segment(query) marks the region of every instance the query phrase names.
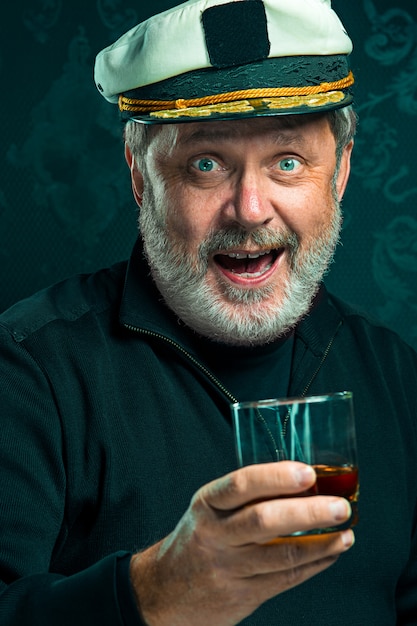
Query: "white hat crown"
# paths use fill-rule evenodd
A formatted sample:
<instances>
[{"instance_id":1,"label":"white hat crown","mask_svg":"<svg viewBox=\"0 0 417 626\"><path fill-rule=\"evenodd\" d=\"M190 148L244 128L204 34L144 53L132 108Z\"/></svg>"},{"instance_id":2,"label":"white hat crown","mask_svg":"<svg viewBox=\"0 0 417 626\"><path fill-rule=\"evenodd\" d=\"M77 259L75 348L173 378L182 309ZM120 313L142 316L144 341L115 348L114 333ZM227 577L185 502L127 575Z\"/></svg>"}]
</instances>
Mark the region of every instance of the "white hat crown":
<instances>
[{"instance_id":1,"label":"white hat crown","mask_svg":"<svg viewBox=\"0 0 417 626\"><path fill-rule=\"evenodd\" d=\"M255 42L263 37L259 24L264 18L266 26L265 36L269 44L267 59L275 59L291 57L349 55L352 49L352 43L336 13L332 10L330 0L190 0L154 16L134 27L112 44L98 54L95 67L95 80L98 88L104 97L115 104L122 94L198 70L217 69L210 50L210 38L217 42L211 46L218 58L224 49L225 67L232 55L228 49L234 46L242 51L243 62L230 60L230 65L249 64L260 59L250 57ZM258 38L245 45L248 38L257 27L260 34ZM245 13L258 16L256 20L245 23ZM216 23L219 33L206 23ZM207 18L211 15L217 19L211 22Z\"/></svg>"}]
</instances>

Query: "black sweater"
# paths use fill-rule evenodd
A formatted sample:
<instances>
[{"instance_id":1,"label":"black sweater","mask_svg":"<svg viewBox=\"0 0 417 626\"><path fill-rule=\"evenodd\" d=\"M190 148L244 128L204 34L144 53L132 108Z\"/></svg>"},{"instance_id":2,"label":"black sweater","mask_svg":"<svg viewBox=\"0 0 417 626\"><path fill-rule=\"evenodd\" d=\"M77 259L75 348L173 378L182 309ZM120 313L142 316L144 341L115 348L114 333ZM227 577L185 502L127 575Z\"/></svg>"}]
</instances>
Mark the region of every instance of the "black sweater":
<instances>
[{"instance_id":1,"label":"black sweater","mask_svg":"<svg viewBox=\"0 0 417 626\"><path fill-rule=\"evenodd\" d=\"M201 485L236 468L229 404L235 397L205 363L200 344L163 305L150 280L139 249L135 250L128 271L124 263L88 276L74 277L18 304L0 316L0 497L0 623L4 626L112 626L141 624L128 602L126 555L152 544L170 532L188 506L191 496ZM394 334L328 294L323 287L310 312L295 331L288 393L294 395L353 390L356 412L361 490L355 546L328 570L299 586L269 601L241 623L248 626L401 626L417 624L417 355Z\"/></svg>"}]
</instances>

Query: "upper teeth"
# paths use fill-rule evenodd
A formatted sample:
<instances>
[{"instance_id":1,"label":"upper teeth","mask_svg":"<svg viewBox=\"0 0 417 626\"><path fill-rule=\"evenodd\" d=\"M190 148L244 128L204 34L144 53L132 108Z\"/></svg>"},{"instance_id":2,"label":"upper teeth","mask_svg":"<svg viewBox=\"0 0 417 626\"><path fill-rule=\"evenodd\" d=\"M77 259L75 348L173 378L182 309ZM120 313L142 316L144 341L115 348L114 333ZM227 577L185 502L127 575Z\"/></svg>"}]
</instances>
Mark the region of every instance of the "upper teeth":
<instances>
[{"instance_id":1,"label":"upper teeth","mask_svg":"<svg viewBox=\"0 0 417 626\"><path fill-rule=\"evenodd\" d=\"M228 253L227 256L238 259L250 258L253 259L270 253L272 251L268 250L266 250L261 252L247 253Z\"/></svg>"}]
</instances>

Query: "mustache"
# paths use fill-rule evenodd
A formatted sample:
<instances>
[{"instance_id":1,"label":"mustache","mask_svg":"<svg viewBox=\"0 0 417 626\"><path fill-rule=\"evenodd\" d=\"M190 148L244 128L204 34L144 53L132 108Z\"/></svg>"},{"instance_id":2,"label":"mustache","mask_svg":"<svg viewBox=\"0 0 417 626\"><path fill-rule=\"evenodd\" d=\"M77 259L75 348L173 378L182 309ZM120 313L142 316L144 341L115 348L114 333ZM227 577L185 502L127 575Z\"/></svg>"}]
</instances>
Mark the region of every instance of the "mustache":
<instances>
[{"instance_id":1,"label":"mustache","mask_svg":"<svg viewBox=\"0 0 417 626\"><path fill-rule=\"evenodd\" d=\"M249 232L238 226L232 226L209 234L204 241L200 244L198 254L201 262L207 262L208 257L220 251L225 252L245 245L251 243L259 248L268 249L273 249L285 247L289 248L291 258L297 253L299 246L299 241L297 235L287 227L280 231L273 230L266 227Z\"/></svg>"}]
</instances>

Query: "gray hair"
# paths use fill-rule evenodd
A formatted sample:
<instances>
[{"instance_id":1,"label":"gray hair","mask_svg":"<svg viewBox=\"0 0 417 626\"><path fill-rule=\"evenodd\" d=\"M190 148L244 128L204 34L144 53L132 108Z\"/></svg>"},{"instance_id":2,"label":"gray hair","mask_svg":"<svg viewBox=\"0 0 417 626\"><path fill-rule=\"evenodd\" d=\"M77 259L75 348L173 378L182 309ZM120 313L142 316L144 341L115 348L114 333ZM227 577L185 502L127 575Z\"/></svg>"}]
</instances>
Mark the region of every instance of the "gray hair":
<instances>
[{"instance_id":1,"label":"gray hair","mask_svg":"<svg viewBox=\"0 0 417 626\"><path fill-rule=\"evenodd\" d=\"M357 124L357 115L351 104L350 106L322 113L312 115L323 115L327 117L332 132L336 141L336 147L337 167L339 166L340 160L344 149L355 136ZM148 125L130 120L125 124L124 138L138 164L142 166L142 158L146 153L152 139L158 131L161 125ZM171 131L166 138L168 145L173 145L175 141L177 132L177 125L173 124L166 125ZM296 118L298 116L294 115L290 117Z\"/></svg>"},{"instance_id":2,"label":"gray hair","mask_svg":"<svg viewBox=\"0 0 417 626\"><path fill-rule=\"evenodd\" d=\"M328 118L331 130L336 140L336 151L337 163L339 163L342 154L345 147L353 140L356 133L358 118L356 113L352 105L331 111L326 114Z\"/></svg>"}]
</instances>

